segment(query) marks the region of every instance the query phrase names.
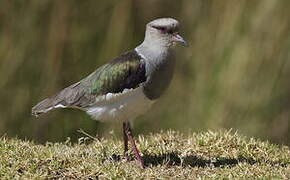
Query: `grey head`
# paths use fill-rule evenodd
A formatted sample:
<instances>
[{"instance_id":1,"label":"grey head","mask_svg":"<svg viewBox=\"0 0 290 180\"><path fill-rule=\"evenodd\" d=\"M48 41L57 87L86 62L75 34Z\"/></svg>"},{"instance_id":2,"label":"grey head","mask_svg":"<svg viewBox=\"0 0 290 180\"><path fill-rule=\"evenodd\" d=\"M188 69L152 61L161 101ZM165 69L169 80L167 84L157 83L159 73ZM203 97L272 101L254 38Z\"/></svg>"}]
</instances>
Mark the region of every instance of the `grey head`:
<instances>
[{"instance_id":1,"label":"grey head","mask_svg":"<svg viewBox=\"0 0 290 180\"><path fill-rule=\"evenodd\" d=\"M154 20L150 22L146 25L146 31L144 40L142 44L135 49L136 51L144 57L146 66L146 74L147 80L144 86L144 92L147 97L152 100L160 97L167 88L172 78L174 70L175 60L174 55L173 48L175 44L180 43L186 45L185 40L178 34L179 28L179 22L172 18L160 18Z\"/></svg>"},{"instance_id":2,"label":"grey head","mask_svg":"<svg viewBox=\"0 0 290 180\"><path fill-rule=\"evenodd\" d=\"M146 29L145 38L143 44L150 46L166 47L169 48L173 46L177 43L180 43L184 45L187 45L186 41L178 34L179 28L179 23L176 19L170 18L161 18L153 20L146 25Z\"/></svg>"}]
</instances>

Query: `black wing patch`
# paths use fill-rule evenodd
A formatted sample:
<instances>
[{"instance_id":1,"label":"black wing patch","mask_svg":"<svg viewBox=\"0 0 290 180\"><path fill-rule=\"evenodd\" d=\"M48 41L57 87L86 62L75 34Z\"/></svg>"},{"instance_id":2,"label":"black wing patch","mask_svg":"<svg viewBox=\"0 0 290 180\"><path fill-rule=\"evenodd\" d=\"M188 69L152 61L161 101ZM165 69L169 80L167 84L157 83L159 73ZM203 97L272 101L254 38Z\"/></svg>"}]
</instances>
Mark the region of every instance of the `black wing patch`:
<instances>
[{"instance_id":1,"label":"black wing patch","mask_svg":"<svg viewBox=\"0 0 290 180\"><path fill-rule=\"evenodd\" d=\"M129 89L138 87L142 83L146 81L145 68L145 63L142 59L137 53L136 51L130 51L104 65L98 69L92 74L88 78L84 79L84 83L90 83L89 93L93 94L97 96L102 95L109 93L120 93L125 89Z\"/></svg>"},{"instance_id":2,"label":"black wing patch","mask_svg":"<svg viewBox=\"0 0 290 180\"><path fill-rule=\"evenodd\" d=\"M146 81L145 63L135 50L126 53L104 65L99 68L93 73L86 78L64 89L58 93L53 96L43 100L35 106L32 110L32 114L36 115L44 113L61 106L68 107L80 108L84 108L89 105L95 102L96 97L102 95L109 93L119 93L126 89L136 88L141 84Z\"/></svg>"}]
</instances>

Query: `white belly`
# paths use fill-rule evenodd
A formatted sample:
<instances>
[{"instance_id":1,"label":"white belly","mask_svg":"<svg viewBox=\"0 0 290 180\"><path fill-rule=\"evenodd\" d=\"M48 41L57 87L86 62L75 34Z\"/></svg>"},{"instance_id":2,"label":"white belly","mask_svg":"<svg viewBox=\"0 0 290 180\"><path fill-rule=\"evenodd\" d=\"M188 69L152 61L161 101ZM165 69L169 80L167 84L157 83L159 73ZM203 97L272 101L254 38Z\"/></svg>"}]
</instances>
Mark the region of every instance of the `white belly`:
<instances>
[{"instance_id":1,"label":"white belly","mask_svg":"<svg viewBox=\"0 0 290 180\"><path fill-rule=\"evenodd\" d=\"M145 96L141 87L134 89L127 89L122 92L123 93L118 93L114 94L110 93L106 95L97 98L95 103L88 108L87 107L86 112L96 120L103 121L115 120L122 121L126 121L135 119L138 116L144 113L151 107L154 102L154 101L150 100Z\"/></svg>"}]
</instances>

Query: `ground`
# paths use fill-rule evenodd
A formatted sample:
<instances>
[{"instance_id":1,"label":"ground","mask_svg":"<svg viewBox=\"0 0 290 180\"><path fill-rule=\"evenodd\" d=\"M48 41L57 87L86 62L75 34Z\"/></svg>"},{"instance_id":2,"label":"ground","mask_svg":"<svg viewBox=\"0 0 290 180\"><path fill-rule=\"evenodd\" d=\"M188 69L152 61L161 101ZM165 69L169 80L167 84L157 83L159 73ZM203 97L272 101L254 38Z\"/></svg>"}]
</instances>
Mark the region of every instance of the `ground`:
<instances>
[{"instance_id":1,"label":"ground","mask_svg":"<svg viewBox=\"0 0 290 180\"><path fill-rule=\"evenodd\" d=\"M206 179L210 178L219 179L290 179L290 150L288 146L277 145L262 141L252 138L248 138L235 132L229 131L194 133L186 135L173 131L167 131L145 136L139 136L137 139L137 144L141 151L145 161L146 168L142 169L138 163L133 160L133 154L131 153L132 160L128 162L122 157L123 149L123 145L122 140L113 136L109 139L99 139L88 136L80 139L78 143L72 143L69 141L62 143L53 143L39 144L14 138L0 137L0 179L113 179Z\"/></svg>"}]
</instances>

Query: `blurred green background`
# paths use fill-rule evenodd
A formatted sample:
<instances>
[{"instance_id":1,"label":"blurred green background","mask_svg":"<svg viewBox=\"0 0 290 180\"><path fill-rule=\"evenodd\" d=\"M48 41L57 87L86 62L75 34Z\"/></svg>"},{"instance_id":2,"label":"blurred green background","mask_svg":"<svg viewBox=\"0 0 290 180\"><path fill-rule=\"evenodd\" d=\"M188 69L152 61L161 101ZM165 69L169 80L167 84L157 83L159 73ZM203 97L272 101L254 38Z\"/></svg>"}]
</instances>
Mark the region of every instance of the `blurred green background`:
<instances>
[{"instance_id":1,"label":"blurred green background","mask_svg":"<svg viewBox=\"0 0 290 180\"><path fill-rule=\"evenodd\" d=\"M163 129L173 129L185 132L224 129L234 129L248 136L254 136L277 143L290 144L290 35L290 1L258 0L155 0L87 0L83 1L71 0L2 0L0 6L0 135L15 136L34 140L38 142L53 141L63 141L68 137L74 140L83 135L76 131L81 128L92 135L107 136L113 129L118 136L121 130L120 124L95 122L83 112L76 110L56 110L37 119L30 115L31 107L44 98L83 78L102 64L137 45L143 40L145 24L156 17L175 17L181 22L181 33L191 45L187 48L177 47L177 67L173 82L167 92L148 114L137 119L134 123L135 132L145 134Z\"/></svg>"}]
</instances>

